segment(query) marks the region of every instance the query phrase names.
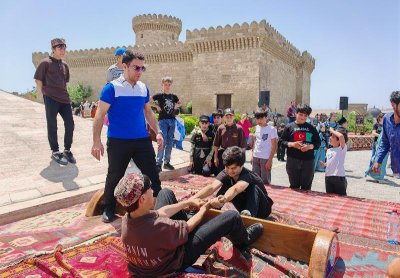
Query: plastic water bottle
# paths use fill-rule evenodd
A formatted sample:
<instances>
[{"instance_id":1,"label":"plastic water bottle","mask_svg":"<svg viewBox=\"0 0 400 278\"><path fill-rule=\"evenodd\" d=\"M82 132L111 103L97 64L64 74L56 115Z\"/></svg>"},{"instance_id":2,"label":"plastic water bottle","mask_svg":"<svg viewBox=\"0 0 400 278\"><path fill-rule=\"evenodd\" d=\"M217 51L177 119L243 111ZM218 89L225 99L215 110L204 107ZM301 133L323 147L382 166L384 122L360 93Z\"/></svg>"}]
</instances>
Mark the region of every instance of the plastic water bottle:
<instances>
[{"instance_id":1,"label":"plastic water bottle","mask_svg":"<svg viewBox=\"0 0 400 278\"><path fill-rule=\"evenodd\" d=\"M397 210L393 210L389 215L388 220L387 235L387 239L388 243L392 244L396 244L400 243L396 240L399 238L400 228L400 218L399 214Z\"/></svg>"}]
</instances>

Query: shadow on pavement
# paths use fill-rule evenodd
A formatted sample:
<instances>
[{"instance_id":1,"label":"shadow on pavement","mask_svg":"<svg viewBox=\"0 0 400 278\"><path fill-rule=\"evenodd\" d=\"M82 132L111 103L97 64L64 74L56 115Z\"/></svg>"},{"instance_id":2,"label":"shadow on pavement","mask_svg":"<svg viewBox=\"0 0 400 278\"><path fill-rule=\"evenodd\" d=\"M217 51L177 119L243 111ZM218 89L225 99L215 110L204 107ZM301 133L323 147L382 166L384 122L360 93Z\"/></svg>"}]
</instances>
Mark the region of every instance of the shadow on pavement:
<instances>
[{"instance_id":1,"label":"shadow on pavement","mask_svg":"<svg viewBox=\"0 0 400 278\"><path fill-rule=\"evenodd\" d=\"M64 166L61 165L52 160L51 160L48 166L40 172L40 175L47 180L54 183L62 183L64 188L69 191L72 190L77 190L79 187L74 180L78 175L79 171L76 165L69 163L68 165Z\"/></svg>"}]
</instances>

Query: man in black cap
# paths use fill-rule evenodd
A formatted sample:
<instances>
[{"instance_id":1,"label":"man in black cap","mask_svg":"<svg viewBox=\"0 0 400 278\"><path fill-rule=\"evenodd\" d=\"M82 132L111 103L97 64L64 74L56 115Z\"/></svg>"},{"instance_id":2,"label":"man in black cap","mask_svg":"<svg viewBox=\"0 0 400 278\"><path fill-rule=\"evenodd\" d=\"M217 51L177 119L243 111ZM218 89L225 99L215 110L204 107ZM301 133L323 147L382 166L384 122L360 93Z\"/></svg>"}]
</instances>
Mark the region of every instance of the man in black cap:
<instances>
[{"instance_id":1,"label":"man in black cap","mask_svg":"<svg viewBox=\"0 0 400 278\"><path fill-rule=\"evenodd\" d=\"M203 114L200 118L199 125L201 132L194 132L191 139L190 162L189 168L196 174L201 174L205 176L209 176L211 174L211 170L213 162L212 160L213 156L213 147L214 133L210 125L208 116ZM204 135L208 139L204 141Z\"/></svg>"},{"instance_id":2,"label":"man in black cap","mask_svg":"<svg viewBox=\"0 0 400 278\"><path fill-rule=\"evenodd\" d=\"M69 66L61 60L65 56L66 46L65 40L61 38L56 38L51 40L52 55L43 59L39 64L34 75L37 91L43 95L46 115L48 139L52 153L51 158L58 163L62 165L66 165L69 163L77 163L70 149L72 145L74 125L71 104L66 84L69 82ZM64 122L65 129L64 142L64 153L59 152L57 132L57 115L60 114Z\"/></svg>"},{"instance_id":3,"label":"man in black cap","mask_svg":"<svg viewBox=\"0 0 400 278\"><path fill-rule=\"evenodd\" d=\"M213 146L214 146L214 161L215 165L218 169L218 173L224 169L222 161L222 154L228 147L237 146L243 149L247 148L246 147L246 141L244 132L242 128L234 123L234 110L230 108L224 109L224 116L225 124L222 124L219 126L215 135Z\"/></svg>"}]
</instances>

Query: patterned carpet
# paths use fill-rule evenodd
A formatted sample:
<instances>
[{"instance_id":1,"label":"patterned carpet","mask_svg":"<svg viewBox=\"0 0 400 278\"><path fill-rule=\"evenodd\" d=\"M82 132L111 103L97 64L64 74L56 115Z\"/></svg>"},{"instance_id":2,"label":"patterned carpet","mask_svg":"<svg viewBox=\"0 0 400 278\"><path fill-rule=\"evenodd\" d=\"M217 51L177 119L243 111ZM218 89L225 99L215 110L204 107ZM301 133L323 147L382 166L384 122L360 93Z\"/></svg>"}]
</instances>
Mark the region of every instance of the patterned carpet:
<instances>
[{"instance_id":1,"label":"patterned carpet","mask_svg":"<svg viewBox=\"0 0 400 278\"><path fill-rule=\"evenodd\" d=\"M130 277L127 268L123 246L119 237L108 237L99 240L89 245L82 246L63 252L56 251L54 254L46 255L36 258L27 260L0 273L2 277L63 277L67 278L72 277L117 277L119 278ZM249 277L281 277L286 274L293 273L292 277L306 277L306 272L297 272L284 270L283 266L289 265L282 261L282 271L270 264L266 264L265 260L272 260L262 253L254 249L250 250L247 258L242 255L237 249L233 248L229 240L224 239L215 244L196 262L195 266L206 269L207 275L184 273L176 273L167 277L189 278L190 277L236 277L240 278Z\"/></svg>"},{"instance_id":2,"label":"patterned carpet","mask_svg":"<svg viewBox=\"0 0 400 278\"><path fill-rule=\"evenodd\" d=\"M374 137L370 135L358 135L350 134L348 137L349 151L358 150L370 150L372 149L372 145L374 141Z\"/></svg>"},{"instance_id":3,"label":"patterned carpet","mask_svg":"<svg viewBox=\"0 0 400 278\"><path fill-rule=\"evenodd\" d=\"M37 254L45 254L53 251L56 244L61 244L66 248L71 247L99 236L112 234L116 235L120 229L121 220L119 219L110 224L105 224L100 220L100 216L87 218L84 215L87 203L83 203L66 209L59 210L43 215L19 221L9 224L0 227L0 269L18 262L27 257Z\"/></svg>"},{"instance_id":4,"label":"patterned carpet","mask_svg":"<svg viewBox=\"0 0 400 278\"><path fill-rule=\"evenodd\" d=\"M111 237L103 238L107 235L117 235L120 228L120 219L110 224L103 224L98 217L86 218L84 215L86 204L76 206L0 227L0 266L10 266L0 271L0 277L128 277L124 255L119 238ZM400 204L337 196L314 192L295 191L285 187L267 186L267 190L274 202L272 218L279 222L312 229L323 228L338 231L340 257L330 277L383 277L388 263L400 254L400 246L385 243L385 229L387 221L387 212L394 208L400 209ZM196 264L206 270L207 275L178 273L170 277L307 277L308 265L288 260L283 257L266 254L252 248L246 257L233 248L228 239L223 239L210 248L207 253L200 258ZM194 175L186 175L171 181L163 182L163 186L173 189L179 199L187 198L213 179ZM64 250L61 260L57 261L53 252L56 245L61 244ZM28 261L27 257L34 257L37 261ZM94 242L94 238L100 235L100 239ZM78 272L80 276L75 275L74 271Z\"/></svg>"}]
</instances>

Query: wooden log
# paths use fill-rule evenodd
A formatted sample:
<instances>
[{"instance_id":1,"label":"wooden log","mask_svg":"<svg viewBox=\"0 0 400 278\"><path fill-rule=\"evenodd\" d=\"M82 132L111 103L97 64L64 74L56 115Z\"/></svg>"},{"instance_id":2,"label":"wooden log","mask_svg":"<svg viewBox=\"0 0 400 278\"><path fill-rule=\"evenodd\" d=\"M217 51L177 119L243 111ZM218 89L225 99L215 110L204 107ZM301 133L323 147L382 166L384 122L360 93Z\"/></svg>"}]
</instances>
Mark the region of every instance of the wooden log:
<instances>
[{"instance_id":1,"label":"wooden log","mask_svg":"<svg viewBox=\"0 0 400 278\"><path fill-rule=\"evenodd\" d=\"M262 219L245 216L241 216L246 227L256 223L260 223L264 226L264 231L261 237L251 246L259 250L270 254L283 256L290 259L307 263L309 266L309 277L327 277L331 271L338 255L337 246L337 242L335 233L322 229L317 232L310 230L284 224L274 222ZM213 218L224 211L210 209L205 216L206 220Z\"/></svg>"}]
</instances>

